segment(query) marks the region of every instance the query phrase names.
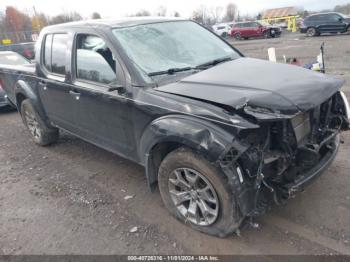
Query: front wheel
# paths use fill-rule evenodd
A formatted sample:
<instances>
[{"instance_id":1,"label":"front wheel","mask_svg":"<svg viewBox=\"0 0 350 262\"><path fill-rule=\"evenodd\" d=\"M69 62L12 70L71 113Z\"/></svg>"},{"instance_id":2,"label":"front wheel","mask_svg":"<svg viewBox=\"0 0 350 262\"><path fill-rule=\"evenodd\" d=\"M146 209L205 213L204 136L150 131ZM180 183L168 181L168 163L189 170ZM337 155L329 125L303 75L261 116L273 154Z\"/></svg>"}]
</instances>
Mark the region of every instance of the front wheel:
<instances>
[{"instance_id":1,"label":"front wheel","mask_svg":"<svg viewBox=\"0 0 350 262\"><path fill-rule=\"evenodd\" d=\"M242 216L236 203L233 190L229 187L224 175L212 164L202 157L190 150L185 148L180 148L168 154L161 164L158 175L158 183L160 191L164 204L171 213L178 219L184 223L188 224L193 228L202 232L220 237L224 237L234 232L240 225L242 221Z\"/></svg>"},{"instance_id":2,"label":"front wheel","mask_svg":"<svg viewBox=\"0 0 350 262\"><path fill-rule=\"evenodd\" d=\"M43 120L37 112L31 103L29 99L25 99L21 104L20 110L22 119L25 125L30 132L35 143L40 144L38 145L45 146L51 144L57 141L59 136L59 130L56 128L47 126Z\"/></svg>"}]
</instances>

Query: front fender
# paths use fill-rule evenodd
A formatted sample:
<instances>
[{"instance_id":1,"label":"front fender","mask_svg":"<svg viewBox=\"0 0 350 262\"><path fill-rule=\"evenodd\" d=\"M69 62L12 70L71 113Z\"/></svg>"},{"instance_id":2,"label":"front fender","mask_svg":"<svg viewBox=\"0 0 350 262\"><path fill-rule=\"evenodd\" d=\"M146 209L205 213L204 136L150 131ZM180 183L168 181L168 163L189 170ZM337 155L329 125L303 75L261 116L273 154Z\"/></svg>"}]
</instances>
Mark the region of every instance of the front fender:
<instances>
[{"instance_id":1,"label":"front fender","mask_svg":"<svg viewBox=\"0 0 350 262\"><path fill-rule=\"evenodd\" d=\"M215 162L225 155L233 145L237 146L239 144L235 139L235 132L229 132L217 125L211 123L211 122L190 116L178 115L171 115L159 118L153 121L146 129L143 134L140 142L139 151L141 161L144 165L146 170L146 175L149 185L152 185L157 179L157 173L153 171L152 164L150 160L152 149L159 144L169 142L174 142L188 147L200 154L211 162ZM239 145L239 151L244 149L244 145Z\"/></svg>"},{"instance_id":2,"label":"front fender","mask_svg":"<svg viewBox=\"0 0 350 262\"><path fill-rule=\"evenodd\" d=\"M166 142L176 142L187 146L204 155L208 160L212 162L216 161L219 157L233 141L234 135L207 121L187 116L179 115L163 116L155 120L149 125L143 133L140 144L140 155L141 159L147 155L156 144Z\"/></svg>"}]
</instances>

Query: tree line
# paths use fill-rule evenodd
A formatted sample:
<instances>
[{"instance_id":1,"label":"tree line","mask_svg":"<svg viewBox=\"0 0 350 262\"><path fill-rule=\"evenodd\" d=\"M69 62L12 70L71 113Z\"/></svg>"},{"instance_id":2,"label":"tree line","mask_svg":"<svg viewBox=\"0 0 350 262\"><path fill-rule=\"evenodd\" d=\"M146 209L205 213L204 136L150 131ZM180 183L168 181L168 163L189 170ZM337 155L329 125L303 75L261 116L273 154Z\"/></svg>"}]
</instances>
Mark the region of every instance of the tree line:
<instances>
[{"instance_id":1,"label":"tree line","mask_svg":"<svg viewBox=\"0 0 350 262\"><path fill-rule=\"evenodd\" d=\"M31 15L20 10L12 6L7 6L3 12L0 11L0 45L3 38L4 39L11 39L13 43L28 41L33 41L33 34L39 33L42 28L49 25L81 20L84 18L76 11L62 13L54 16L49 16L42 12L37 12L33 7L33 11ZM228 22L246 20L253 20L261 18L261 14L257 16L240 15L237 5L233 3L229 3L226 7L218 6L212 6L210 7L203 5L194 10L191 16L191 19L205 25L211 25L222 22ZM180 13L176 11L169 12L165 6L159 6L154 12L144 9L128 15L129 16L149 16L153 15L160 16L168 16L181 17ZM323 10L326 11L334 11L346 14L350 14L350 3L348 4L335 6L333 10ZM302 18L312 13L301 8L298 13ZM88 18L97 19L101 18L101 14L95 12Z\"/></svg>"},{"instance_id":2,"label":"tree line","mask_svg":"<svg viewBox=\"0 0 350 262\"><path fill-rule=\"evenodd\" d=\"M79 13L74 11L62 13L54 16L49 16L41 12L37 12L33 8L33 15L24 12L12 6L7 6L4 11L5 12L0 13L0 43L2 39L11 39L12 42L16 43L18 42L33 41L33 34L39 33L42 28L46 26L51 25L62 23L82 20L83 18ZM91 16L92 19L97 19L101 18L100 13L94 12Z\"/></svg>"}]
</instances>

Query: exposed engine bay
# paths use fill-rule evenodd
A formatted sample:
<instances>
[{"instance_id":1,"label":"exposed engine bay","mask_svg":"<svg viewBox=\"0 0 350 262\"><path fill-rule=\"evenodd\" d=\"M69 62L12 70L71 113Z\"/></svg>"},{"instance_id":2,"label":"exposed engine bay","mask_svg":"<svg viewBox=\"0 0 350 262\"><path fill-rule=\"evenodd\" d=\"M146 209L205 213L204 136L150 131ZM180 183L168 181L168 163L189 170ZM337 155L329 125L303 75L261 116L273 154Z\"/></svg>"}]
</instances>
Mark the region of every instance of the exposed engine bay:
<instances>
[{"instance_id":1,"label":"exposed engine bay","mask_svg":"<svg viewBox=\"0 0 350 262\"><path fill-rule=\"evenodd\" d=\"M297 115L289 119L283 119L275 121L267 121L259 123L260 127L258 132L242 131L239 138L247 144L246 150L240 154L236 149L231 149L223 159L221 164L226 173L230 171L237 174L238 178L233 183L241 185L237 196L242 213L248 216L257 216L265 212L271 199L278 204L283 203L297 192L303 190L305 186L315 178L331 163L337 152L340 141L339 132L349 129L348 106L341 92L337 93L320 105L306 112Z\"/></svg>"}]
</instances>

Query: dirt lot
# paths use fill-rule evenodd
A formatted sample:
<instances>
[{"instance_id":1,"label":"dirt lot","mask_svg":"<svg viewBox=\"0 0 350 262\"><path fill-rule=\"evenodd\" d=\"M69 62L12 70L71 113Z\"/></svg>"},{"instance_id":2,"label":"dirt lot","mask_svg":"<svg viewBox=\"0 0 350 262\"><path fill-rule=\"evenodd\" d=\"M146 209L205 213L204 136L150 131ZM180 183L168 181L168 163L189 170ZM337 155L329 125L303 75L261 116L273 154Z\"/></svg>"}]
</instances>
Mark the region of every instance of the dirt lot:
<instances>
[{"instance_id":1,"label":"dirt lot","mask_svg":"<svg viewBox=\"0 0 350 262\"><path fill-rule=\"evenodd\" d=\"M181 224L170 216L163 206L158 192L152 193L148 190L142 167L65 133L62 134L58 144L48 147L38 147L32 142L17 113L1 111L0 117L0 254L166 254L296 254L350 254L350 132L343 136L345 143L335 161L326 173L305 192L293 199L285 206L276 206L266 215L257 221L260 225L259 229L247 228L243 229L240 236L232 236L225 239L219 239L196 232ZM283 54L300 57L304 62L308 62L317 55L319 46L322 41L326 42L326 59L329 72L342 75L350 82L350 54L349 35L306 38L296 33L277 39L233 42L247 56L262 58L267 56L267 47L275 46L280 59ZM128 232L136 225L137 231L133 233ZM126 201L124 196L134 196ZM350 84L346 89L350 96Z\"/></svg>"}]
</instances>

